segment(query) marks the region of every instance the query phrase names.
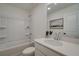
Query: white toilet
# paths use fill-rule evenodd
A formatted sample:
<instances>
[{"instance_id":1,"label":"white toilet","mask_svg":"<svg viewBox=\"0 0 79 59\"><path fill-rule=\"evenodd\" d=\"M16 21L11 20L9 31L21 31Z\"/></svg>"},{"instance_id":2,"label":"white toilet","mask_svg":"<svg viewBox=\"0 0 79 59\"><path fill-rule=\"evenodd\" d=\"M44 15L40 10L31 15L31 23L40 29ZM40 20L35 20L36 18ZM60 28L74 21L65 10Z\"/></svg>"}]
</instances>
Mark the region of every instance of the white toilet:
<instances>
[{"instance_id":1,"label":"white toilet","mask_svg":"<svg viewBox=\"0 0 79 59\"><path fill-rule=\"evenodd\" d=\"M34 56L35 52L35 47L29 47L27 48L22 51L22 55L25 56Z\"/></svg>"}]
</instances>

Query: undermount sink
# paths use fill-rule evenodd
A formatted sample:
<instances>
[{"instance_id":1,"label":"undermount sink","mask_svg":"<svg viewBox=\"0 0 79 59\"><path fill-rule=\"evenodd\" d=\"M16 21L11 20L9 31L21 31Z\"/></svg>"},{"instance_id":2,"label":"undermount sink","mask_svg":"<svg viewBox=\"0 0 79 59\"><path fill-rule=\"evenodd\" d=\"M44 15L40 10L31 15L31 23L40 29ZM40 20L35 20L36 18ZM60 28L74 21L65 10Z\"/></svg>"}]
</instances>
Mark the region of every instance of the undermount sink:
<instances>
[{"instance_id":1,"label":"undermount sink","mask_svg":"<svg viewBox=\"0 0 79 59\"><path fill-rule=\"evenodd\" d=\"M61 41L57 40L45 40L44 42L51 45L58 46L62 46L63 45Z\"/></svg>"}]
</instances>

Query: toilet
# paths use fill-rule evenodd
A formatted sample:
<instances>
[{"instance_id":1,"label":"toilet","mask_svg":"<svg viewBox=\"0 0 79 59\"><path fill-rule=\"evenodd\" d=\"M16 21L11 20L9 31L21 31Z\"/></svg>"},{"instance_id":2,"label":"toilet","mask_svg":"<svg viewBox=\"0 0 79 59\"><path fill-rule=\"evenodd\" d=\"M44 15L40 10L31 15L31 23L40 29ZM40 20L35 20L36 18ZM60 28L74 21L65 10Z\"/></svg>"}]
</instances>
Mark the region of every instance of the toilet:
<instances>
[{"instance_id":1,"label":"toilet","mask_svg":"<svg viewBox=\"0 0 79 59\"><path fill-rule=\"evenodd\" d=\"M25 48L22 52L22 55L25 56L34 56L35 54L35 47L27 47L29 48Z\"/></svg>"}]
</instances>

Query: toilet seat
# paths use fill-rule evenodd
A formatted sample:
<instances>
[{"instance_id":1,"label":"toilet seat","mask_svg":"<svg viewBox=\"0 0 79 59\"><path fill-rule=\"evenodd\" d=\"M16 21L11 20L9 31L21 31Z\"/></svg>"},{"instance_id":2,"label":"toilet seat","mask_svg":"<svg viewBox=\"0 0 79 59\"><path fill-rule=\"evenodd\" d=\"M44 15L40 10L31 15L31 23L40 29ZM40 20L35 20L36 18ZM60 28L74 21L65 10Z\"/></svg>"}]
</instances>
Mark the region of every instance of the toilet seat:
<instances>
[{"instance_id":1,"label":"toilet seat","mask_svg":"<svg viewBox=\"0 0 79 59\"><path fill-rule=\"evenodd\" d=\"M35 47L29 47L25 49L22 51L22 54L25 56L33 56L35 51Z\"/></svg>"}]
</instances>

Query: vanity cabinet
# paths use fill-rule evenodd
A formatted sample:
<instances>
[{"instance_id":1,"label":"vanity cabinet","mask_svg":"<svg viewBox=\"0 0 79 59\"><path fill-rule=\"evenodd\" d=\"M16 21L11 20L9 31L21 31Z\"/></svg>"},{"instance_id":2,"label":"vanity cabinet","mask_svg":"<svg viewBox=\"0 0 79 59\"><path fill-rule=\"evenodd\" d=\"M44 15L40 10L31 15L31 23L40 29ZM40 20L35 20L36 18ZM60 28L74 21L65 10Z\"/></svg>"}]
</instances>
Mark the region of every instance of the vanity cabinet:
<instances>
[{"instance_id":1,"label":"vanity cabinet","mask_svg":"<svg viewBox=\"0 0 79 59\"><path fill-rule=\"evenodd\" d=\"M45 46L36 42L35 43L35 56L61 56L63 55L59 53L53 50L52 50Z\"/></svg>"},{"instance_id":2,"label":"vanity cabinet","mask_svg":"<svg viewBox=\"0 0 79 59\"><path fill-rule=\"evenodd\" d=\"M45 56L40 50L36 48L35 51L35 56Z\"/></svg>"}]
</instances>

